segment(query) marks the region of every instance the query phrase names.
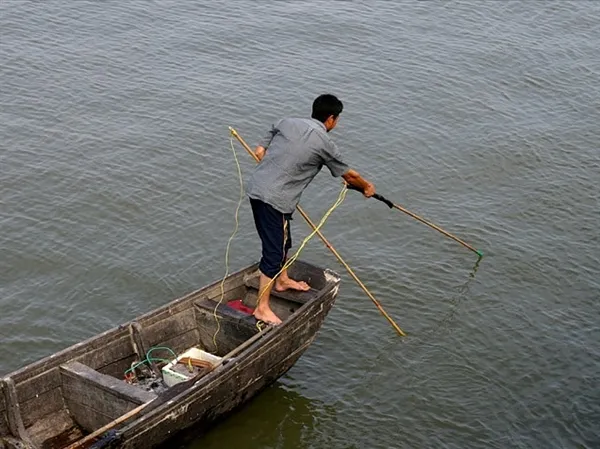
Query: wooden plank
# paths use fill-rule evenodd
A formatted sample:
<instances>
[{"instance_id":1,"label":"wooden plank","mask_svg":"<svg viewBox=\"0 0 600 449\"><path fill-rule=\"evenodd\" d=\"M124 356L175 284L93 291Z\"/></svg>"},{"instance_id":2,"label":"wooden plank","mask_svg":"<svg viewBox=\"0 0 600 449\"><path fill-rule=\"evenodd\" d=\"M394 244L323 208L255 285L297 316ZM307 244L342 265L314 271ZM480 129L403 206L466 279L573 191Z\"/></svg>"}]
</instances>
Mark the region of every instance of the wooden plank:
<instances>
[{"instance_id":1,"label":"wooden plank","mask_svg":"<svg viewBox=\"0 0 600 449\"><path fill-rule=\"evenodd\" d=\"M56 368L17 384L17 389L18 395L22 402L35 398L37 396L60 386L60 379L57 367Z\"/></svg>"},{"instance_id":2,"label":"wooden plank","mask_svg":"<svg viewBox=\"0 0 600 449\"><path fill-rule=\"evenodd\" d=\"M76 425L70 416L67 410L63 410L49 415L45 418L37 421L30 427L27 430L33 443L40 447L49 447L53 448L65 446L76 440L80 439L84 435Z\"/></svg>"},{"instance_id":3,"label":"wooden plank","mask_svg":"<svg viewBox=\"0 0 600 449\"><path fill-rule=\"evenodd\" d=\"M8 433L8 424L6 414L6 409L4 396L1 385L0 387L0 435L3 435Z\"/></svg>"},{"instance_id":4,"label":"wooden plank","mask_svg":"<svg viewBox=\"0 0 600 449\"><path fill-rule=\"evenodd\" d=\"M116 361L121 360L134 354L135 355L129 334L128 332L117 339L107 342L104 347L94 350L72 360L77 361L94 369L98 370Z\"/></svg>"},{"instance_id":5,"label":"wooden plank","mask_svg":"<svg viewBox=\"0 0 600 449\"><path fill-rule=\"evenodd\" d=\"M23 382L17 385L17 391L22 402L32 399L41 394L60 386L60 378L57 367Z\"/></svg>"},{"instance_id":6,"label":"wooden plank","mask_svg":"<svg viewBox=\"0 0 600 449\"><path fill-rule=\"evenodd\" d=\"M115 361L112 363L101 368L97 369L97 371L103 374L122 380L124 376L125 371L131 367L133 362L139 362L137 354L133 354L123 359Z\"/></svg>"},{"instance_id":7,"label":"wooden plank","mask_svg":"<svg viewBox=\"0 0 600 449\"><path fill-rule=\"evenodd\" d=\"M198 341L201 347L210 352L218 355L222 355L230 351L247 339L258 332L258 328L255 325L255 321L242 313L232 310L230 315L228 311L222 309L228 306L219 306L217 314L219 322L218 325L214 317L214 307L216 303L210 303L205 301L195 305L199 332ZM216 334L217 346L215 348L214 339L217 329L220 331Z\"/></svg>"},{"instance_id":8,"label":"wooden plank","mask_svg":"<svg viewBox=\"0 0 600 449\"><path fill-rule=\"evenodd\" d=\"M155 398L155 394L110 376L105 375L98 372L89 367L78 362L71 362L60 367L63 387L73 392L80 384L90 390L94 390L93 393L106 393L110 395L139 405Z\"/></svg>"},{"instance_id":9,"label":"wooden plank","mask_svg":"<svg viewBox=\"0 0 600 449\"><path fill-rule=\"evenodd\" d=\"M64 409L65 405L62 396L61 389L58 387L45 392L29 400L22 402L21 407L22 414L25 427L28 427L32 425L38 420Z\"/></svg>"},{"instance_id":10,"label":"wooden plank","mask_svg":"<svg viewBox=\"0 0 600 449\"><path fill-rule=\"evenodd\" d=\"M150 346L156 346L161 343L170 340L191 330L195 330L197 326L193 308L190 308L145 328L146 340Z\"/></svg>"},{"instance_id":11,"label":"wooden plank","mask_svg":"<svg viewBox=\"0 0 600 449\"><path fill-rule=\"evenodd\" d=\"M130 334L134 350L138 357L138 360L143 361L146 357L147 352L150 347L146 340L141 324L136 321L132 321L129 326ZM152 371L158 376L160 376L160 371L157 366L156 362L150 360L146 363L148 363Z\"/></svg>"},{"instance_id":12,"label":"wooden plank","mask_svg":"<svg viewBox=\"0 0 600 449\"><path fill-rule=\"evenodd\" d=\"M70 413L77 425L87 433L92 432L96 429L105 425L113 420L113 418L104 414L102 411L97 410L92 407L88 406L72 401L69 406Z\"/></svg>"},{"instance_id":13,"label":"wooden plank","mask_svg":"<svg viewBox=\"0 0 600 449\"><path fill-rule=\"evenodd\" d=\"M195 329L179 335L169 340L158 343L162 346L171 348L174 352L178 354L192 347L198 346L200 341L198 330ZM168 359L172 358L171 354L166 356ZM163 354L157 351L156 355Z\"/></svg>"},{"instance_id":14,"label":"wooden plank","mask_svg":"<svg viewBox=\"0 0 600 449\"><path fill-rule=\"evenodd\" d=\"M25 442L29 442L29 438L24 425L20 405L18 399L14 381L10 376L0 380L0 387L2 390L6 407L6 414L9 432L14 437L24 441Z\"/></svg>"},{"instance_id":15,"label":"wooden plank","mask_svg":"<svg viewBox=\"0 0 600 449\"><path fill-rule=\"evenodd\" d=\"M9 434L9 430L7 416L6 412L4 410L0 412L0 435L5 435ZM1 393L0 396L4 396Z\"/></svg>"},{"instance_id":16,"label":"wooden plank","mask_svg":"<svg viewBox=\"0 0 600 449\"><path fill-rule=\"evenodd\" d=\"M272 297L270 303L271 308L278 317L284 321L304 304L293 302L277 297ZM249 307L254 308L256 307L258 298L258 291L253 289L249 289L243 300L244 304Z\"/></svg>"},{"instance_id":17,"label":"wooden plank","mask_svg":"<svg viewBox=\"0 0 600 449\"><path fill-rule=\"evenodd\" d=\"M284 299L288 301L296 303L303 304L315 298L319 294L318 290L312 288L308 291L295 291L289 290L281 292L276 291L274 288L271 291L271 296L274 297ZM245 279L245 284L246 286L255 290L258 292L259 288L259 276L247 276Z\"/></svg>"},{"instance_id":18,"label":"wooden plank","mask_svg":"<svg viewBox=\"0 0 600 449\"><path fill-rule=\"evenodd\" d=\"M143 389L126 383L113 377L102 374L77 361L61 366L62 388L66 403L78 424L88 431L92 431L106 423L106 418L114 419L139 405L151 401L156 395ZM84 415L75 413L78 404L94 411Z\"/></svg>"}]
</instances>

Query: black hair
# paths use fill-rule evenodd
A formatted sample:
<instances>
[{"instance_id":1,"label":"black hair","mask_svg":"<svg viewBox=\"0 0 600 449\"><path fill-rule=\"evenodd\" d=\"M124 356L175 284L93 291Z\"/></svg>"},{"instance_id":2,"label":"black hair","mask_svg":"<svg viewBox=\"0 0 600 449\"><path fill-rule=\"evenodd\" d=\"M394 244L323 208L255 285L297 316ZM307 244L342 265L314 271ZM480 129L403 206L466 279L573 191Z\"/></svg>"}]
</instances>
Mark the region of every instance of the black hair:
<instances>
[{"instance_id":1,"label":"black hair","mask_svg":"<svg viewBox=\"0 0 600 449\"><path fill-rule=\"evenodd\" d=\"M318 120L323 123L326 121L329 116L333 116L335 119L341 113L343 109L343 105L341 101L335 96L330 94L322 94L315 99L312 106L312 118Z\"/></svg>"}]
</instances>

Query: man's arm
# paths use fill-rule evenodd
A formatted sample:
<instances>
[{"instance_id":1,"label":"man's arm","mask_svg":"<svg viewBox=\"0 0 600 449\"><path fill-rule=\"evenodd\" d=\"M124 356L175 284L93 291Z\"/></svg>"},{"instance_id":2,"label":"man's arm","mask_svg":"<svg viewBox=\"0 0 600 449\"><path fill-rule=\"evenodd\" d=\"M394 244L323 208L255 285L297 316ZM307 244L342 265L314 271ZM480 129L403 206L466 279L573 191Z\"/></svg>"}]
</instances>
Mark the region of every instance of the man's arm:
<instances>
[{"instance_id":1,"label":"man's arm","mask_svg":"<svg viewBox=\"0 0 600 449\"><path fill-rule=\"evenodd\" d=\"M275 125L273 125L266 135L260 140L255 150L255 153L258 158L259 162L262 160L265 155L266 151L274 137L278 132L278 127L282 120L281 120Z\"/></svg>"},{"instance_id":2,"label":"man's arm","mask_svg":"<svg viewBox=\"0 0 600 449\"><path fill-rule=\"evenodd\" d=\"M362 191L365 197L369 197L373 196L376 192L374 184L370 183L365 179L356 171L350 168L347 172L342 175L342 178L349 184L357 188Z\"/></svg>"}]
</instances>

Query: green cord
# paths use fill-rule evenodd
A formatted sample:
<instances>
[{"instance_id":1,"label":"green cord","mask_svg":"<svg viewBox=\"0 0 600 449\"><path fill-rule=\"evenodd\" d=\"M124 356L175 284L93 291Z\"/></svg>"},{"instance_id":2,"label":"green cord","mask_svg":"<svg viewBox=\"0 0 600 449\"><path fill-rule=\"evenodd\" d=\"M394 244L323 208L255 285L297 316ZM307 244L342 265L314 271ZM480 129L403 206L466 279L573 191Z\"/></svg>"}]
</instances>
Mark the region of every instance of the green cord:
<instances>
[{"instance_id":1,"label":"green cord","mask_svg":"<svg viewBox=\"0 0 600 449\"><path fill-rule=\"evenodd\" d=\"M157 358L146 358L146 359L140 362L139 362L124 372L124 376L125 375L129 372L133 372L136 368L148 362L148 363L153 361L162 362L170 362L170 360Z\"/></svg>"},{"instance_id":2,"label":"green cord","mask_svg":"<svg viewBox=\"0 0 600 449\"><path fill-rule=\"evenodd\" d=\"M174 357L175 358L177 358L177 354L171 349L167 347L153 347L148 350L146 354L146 357L149 357L152 352L156 350L166 350L170 352Z\"/></svg>"},{"instance_id":3,"label":"green cord","mask_svg":"<svg viewBox=\"0 0 600 449\"><path fill-rule=\"evenodd\" d=\"M123 375L127 375L130 372L132 372L138 367L146 363L149 363L154 361L161 362L165 362L169 363L171 360L160 358L156 358L150 357L151 353L156 350L164 350L168 351L173 355L176 360L177 354L171 349L167 347L153 347L148 350L146 354L146 358L125 371Z\"/></svg>"}]
</instances>

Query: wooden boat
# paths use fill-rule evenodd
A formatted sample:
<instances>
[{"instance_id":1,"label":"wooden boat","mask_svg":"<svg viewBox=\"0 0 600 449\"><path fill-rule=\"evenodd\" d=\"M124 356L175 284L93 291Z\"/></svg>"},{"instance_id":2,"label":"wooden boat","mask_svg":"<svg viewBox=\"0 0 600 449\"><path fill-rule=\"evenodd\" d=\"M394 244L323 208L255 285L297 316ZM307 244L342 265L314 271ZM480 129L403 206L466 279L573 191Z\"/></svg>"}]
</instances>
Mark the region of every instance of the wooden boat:
<instances>
[{"instance_id":1,"label":"wooden boat","mask_svg":"<svg viewBox=\"0 0 600 449\"><path fill-rule=\"evenodd\" d=\"M186 428L201 433L214 421L241 405L288 371L311 343L337 296L340 278L334 273L297 260L290 270L291 275L310 284L312 288L307 292L272 292L272 308L284 321L283 325L261 327L243 306L255 307L259 284L257 266L253 265L211 285L178 299L142 316L9 374L0 381L0 449L28 448L41 449L109 448L146 449L159 446ZM184 376L186 380L167 388L164 383L162 362L157 362L152 354L171 354L157 347L170 348L177 356L196 347L221 359L208 370L201 371Z\"/></svg>"}]
</instances>

